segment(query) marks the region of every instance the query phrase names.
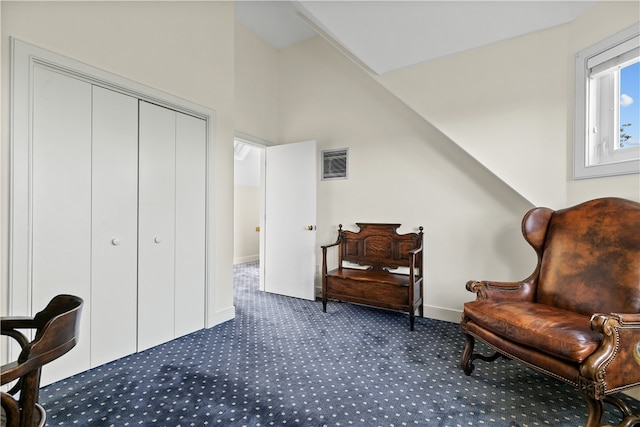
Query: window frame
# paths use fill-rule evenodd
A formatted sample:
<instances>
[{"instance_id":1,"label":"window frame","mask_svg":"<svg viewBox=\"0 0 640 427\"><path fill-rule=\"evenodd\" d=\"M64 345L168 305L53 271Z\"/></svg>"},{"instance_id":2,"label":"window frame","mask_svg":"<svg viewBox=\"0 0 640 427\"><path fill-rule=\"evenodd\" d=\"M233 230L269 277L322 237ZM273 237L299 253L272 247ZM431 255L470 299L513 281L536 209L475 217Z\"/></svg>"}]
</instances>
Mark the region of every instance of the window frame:
<instances>
[{"instance_id":1,"label":"window frame","mask_svg":"<svg viewBox=\"0 0 640 427\"><path fill-rule=\"evenodd\" d=\"M574 157L573 179L581 179L640 173L640 157L634 156L630 159L619 154L603 156L602 162L589 162L589 158L596 148L594 143L590 141L589 127L595 114L594 109L602 108L602 104L594 106L589 91L590 67L589 60L594 61L595 56L606 56L607 51L615 52L617 47L640 36L640 22L628 27L581 51L576 55L575 64L575 96L574 119ZM614 128L613 135L614 139L619 137L617 122L614 118ZM613 101L616 113L617 111L619 100ZM617 93L620 89L615 87L618 83L614 81L613 86ZM618 141L616 139L613 143L617 145Z\"/></svg>"}]
</instances>

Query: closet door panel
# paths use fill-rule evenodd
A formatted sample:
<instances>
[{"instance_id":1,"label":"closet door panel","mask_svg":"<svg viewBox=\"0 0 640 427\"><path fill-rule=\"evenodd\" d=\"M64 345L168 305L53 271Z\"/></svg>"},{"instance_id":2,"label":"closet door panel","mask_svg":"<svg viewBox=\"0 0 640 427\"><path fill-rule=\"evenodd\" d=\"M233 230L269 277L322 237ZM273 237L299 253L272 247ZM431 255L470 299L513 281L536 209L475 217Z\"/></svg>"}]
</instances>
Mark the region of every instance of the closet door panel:
<instances>
[{"instance_id":1,"label":"closet door panel","mask_svg":"<svg viewBox=\"0 0 640 427\"><path fill-rule=\"evenodd\" d=\"M42 383L47 384L89 368L90 335L89 331L91 315L90 295L91 237L91 84L36 66L34 70L33 81L32 190L32 314L42 310L54 295L65 293L76 295L85 300L81 321L79 343L72 351L43 369Z\"/></svg>"},{"instance_id":2,"label":"closet door panel","mask_svg":"<svg viewBox=\"0 0 640 427\"><path fill-rule=\"evenodd\" d=\"M206 175L205 171L206 159L206 121L177 112L176 141L176 246L175 269L175 318L176 337L204 328L205 324L205 192Z\"/></svg>"},{"instance_id":3,"label":"closet door panel","mask_svg":"<svg viewBox=\"0 0 640 427\"><path fill-rule=\"evenodd\" d=\"M175 112L171 110L141 101L139 105L139 174L138 305L138 351L143 350L170 340L174 338L174 263L175 227Z\"/></svg>"},{"instance_id":4,"label":"closet door panel","mask_svg":"<svg viewBox=\"0 0 640 427\"><path fill-rule=\"evenodd\" d=\"M92 161L92 281L91 303L92 307L91 332L91 367L97 366L135 352L136 348L137 296L137 238L138 166L138 99L95 86L93 86Z\"/></svg>"}]
</instances>

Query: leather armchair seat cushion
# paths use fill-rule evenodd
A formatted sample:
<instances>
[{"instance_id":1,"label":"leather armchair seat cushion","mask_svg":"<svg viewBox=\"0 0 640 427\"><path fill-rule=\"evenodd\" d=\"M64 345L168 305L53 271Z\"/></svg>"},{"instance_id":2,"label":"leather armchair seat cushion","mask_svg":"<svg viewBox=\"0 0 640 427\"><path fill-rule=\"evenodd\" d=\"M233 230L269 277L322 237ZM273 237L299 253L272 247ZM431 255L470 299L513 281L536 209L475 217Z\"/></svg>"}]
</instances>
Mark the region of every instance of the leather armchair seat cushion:
<instances>
[{"instance_id":1,"label":"leather armchair seat cushion","mask_svg":"<svg viewBox=\"0 0 640 427\"><path fill-rule=\"evenodd\" d=\"M592 331L590 327L590 318L581 314L534 302L524 302L478 300L464 304L464 311L470 320L482 327L496 334L521 345L533 348L555 357L579 364L595 351L602 339L600 334Z\"/></svg>"}]
</instances>

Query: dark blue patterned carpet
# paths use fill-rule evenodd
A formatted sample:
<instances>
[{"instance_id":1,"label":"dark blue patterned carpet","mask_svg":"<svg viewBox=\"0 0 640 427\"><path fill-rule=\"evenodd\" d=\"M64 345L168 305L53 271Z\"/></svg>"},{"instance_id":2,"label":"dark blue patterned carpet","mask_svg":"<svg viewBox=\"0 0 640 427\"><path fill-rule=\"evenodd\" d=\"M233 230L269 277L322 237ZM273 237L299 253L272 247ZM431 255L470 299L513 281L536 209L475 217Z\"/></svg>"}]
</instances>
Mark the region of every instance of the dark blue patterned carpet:
<instances>
[{"instance_id":1,"label":"dark blue patterned carpet","mask_svg":"<svg viewBox=\"0 0 640 427\"><path fill-rule=\"evenodd\" d=\"M407 315L336 302L328 304L328 313L322 313L321 303L262 293L257 290L257 263L235 266L236 319L96 368L43 388L40 401L47 411L48 426L413 426L581 426L586 420L586 401L572 388L511 361L501 359L492 363L478 362L472 377L465 376L459 366L464 341L457 324L418 318L414 332L409 331ZM618 414L607 405L608 423L619 423ZM640 402L624 397L635 411L640 412Z\"/></svg>"}]
</instances>

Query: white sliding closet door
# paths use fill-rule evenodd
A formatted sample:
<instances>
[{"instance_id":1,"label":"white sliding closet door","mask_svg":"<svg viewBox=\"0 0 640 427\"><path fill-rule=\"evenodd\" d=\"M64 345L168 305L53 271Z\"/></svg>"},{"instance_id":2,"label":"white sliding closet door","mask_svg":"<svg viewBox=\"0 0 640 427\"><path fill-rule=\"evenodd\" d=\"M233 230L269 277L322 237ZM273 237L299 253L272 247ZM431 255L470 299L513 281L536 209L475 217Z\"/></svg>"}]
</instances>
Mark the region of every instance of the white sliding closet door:
<instances>
[{"instance_id":1,"label":"white sliding closet door","mask_svg":"<svg viewBox=\"0 0 640 427\"><path fill-rule=\"evenodd\" d=\"M206 146L206 124L204 120L176 112L176 222L175 299L175 333L176 337L204 328L205 324L205 307L202 303L205 299L205 228Z\"/></svg>"},{"instance_id":2,"label":"white sliding closet door","mask_svg":"<svg viewBox=\"0 0 640 427\"><path fill-rule=\"evenodd\" d=\"M174 280L175 218L175 153L176 117L174 111L145 102L139 101L139 172L138 279L138 352L173 339L175 335L174 324Z\"/></svg>"},{"instance_id":3,"label":"white sliding closet door","mask_svg":"<svg viewBox=\"0 0 640 427\"><path fill-rule=\"evenodd\" d=\"M63 293L77 295L85 300L81 321L79 343L72 351L43 368L42 384L49 383L89 368L91 306L89 302L91 295L91 117L91 84L36 66L34 70L33 87L32 192L32 305L31 309L33 314L43 309L53 296Z\"/></svg>"},{"instance_id":4,"label":"white sliding closet door","mask_svg":"<svg viewBox=\"0 0 640 427\"><path fill-rule=\"evenodd\" d=\"M92 309L91 330L91 367L97 366L135 352L137 343L137 234L138 222L137 213L138 191L138 99L95 86L93 92L92 148L92 278L91 305Z\"/></svg>"}]
</instances>

